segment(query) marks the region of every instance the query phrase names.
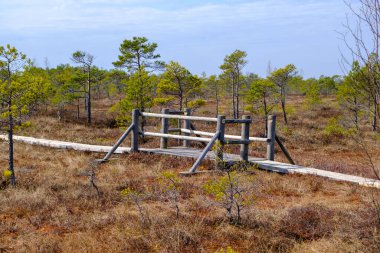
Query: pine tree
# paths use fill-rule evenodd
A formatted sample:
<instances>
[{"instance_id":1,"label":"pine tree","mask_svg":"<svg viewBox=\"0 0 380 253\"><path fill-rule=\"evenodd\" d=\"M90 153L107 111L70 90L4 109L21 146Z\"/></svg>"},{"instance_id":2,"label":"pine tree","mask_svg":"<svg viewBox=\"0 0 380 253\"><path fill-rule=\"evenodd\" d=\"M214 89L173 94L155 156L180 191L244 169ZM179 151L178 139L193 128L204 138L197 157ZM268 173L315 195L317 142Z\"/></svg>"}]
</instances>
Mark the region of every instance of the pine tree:
<instances>
[{"instance_id":1,"label":"pine tree","mask_svg":"<svg viewBox=\"0 0 380 253\"><path fill-rule=\"evenodd\" d=\"M269 114L272 112L277 103L279 98L276 85L268 79L260 79L255 81L251 84L250 89L248 93L246 99L248 104L248 109L252 112L260 113L264 114L265 118L267 119Z\"/></svg>"},{"instance_id":2,"label":"pine tree","mask_svg":"<svg viewBox=\"0 0 380 253\"><path fill-rule=\"evenodd\" d=\"M202 89L202 83L201 79L196 76L191 74L189 70L182 66L177 62L172 61L166 65L166 70L163 74L161 81L158 83L157 90L158 94L171 97L173 100L177 100L178 108L181 111L184 107L188 107L188 103L194 98L199 95Z\"/></svg>"},{"instance_id":3,"label":"pine tree","mask_svg":"<svg viewBox=\"0 0 380 253\"><path fill-rule=\"evenodd\" d=\"M9 165L10 179L12 185L16 186L16 178L14 168L14 152L13 137L15 129L23 126L27 124L26 119L32 104L39 100L38 98L41 81L31 77L25 67L27 64L27 60L26 55L20 52L14 47L7 45L6 47L0 46L0 53L0 120L1 126L8 134Z\"/></svg>"},{"instance_id":4,"label":"pine tree","mask_svg":"<svg viewBox=\"0 0 380 253\"><path fill-rule=\"evenodd\" d=\"M148 75L150 74L142 68L141 72L135 72L128 80L125 84L124 92L125 96L113 109L117 108L118 113L117 120L120 125L124 125L129 118L131 110L135 108L150 108L153 104L153 96L155 85L154 87L153 77Z\"/></svg>"},{"instance_id":5,"label":"pine tree","mask_svg":"<svg viewBox=\"0 0 380 253\"><path fill-rule=\"evenodd\" d=\"M296 73L296 68L293 64L289 64L282 68L273 71L269 76L268 78L280 88L281 106L283 113L284 121L286 125L288 122L286 110L286 99L287 87L289 83L292 78Z\"/></svg>"},{"instance_id":6,"label":"pine tree","mask_svg":"<svg viewBox=\"0 0 380 253\"><path fill-rule=\"evenodd\" d=\"M232 112L234 118L238 118L240 109L240 97L241 93L240 89L242 88L243 83L243 74L242 70L247 63L246 56L247 58L247 53L239 50L235 50L232 54L228 55L224 58L224 63L219 67L223 72L223 79L226 80L231 89L232 93Z\"/></svg>"}]
</instances>

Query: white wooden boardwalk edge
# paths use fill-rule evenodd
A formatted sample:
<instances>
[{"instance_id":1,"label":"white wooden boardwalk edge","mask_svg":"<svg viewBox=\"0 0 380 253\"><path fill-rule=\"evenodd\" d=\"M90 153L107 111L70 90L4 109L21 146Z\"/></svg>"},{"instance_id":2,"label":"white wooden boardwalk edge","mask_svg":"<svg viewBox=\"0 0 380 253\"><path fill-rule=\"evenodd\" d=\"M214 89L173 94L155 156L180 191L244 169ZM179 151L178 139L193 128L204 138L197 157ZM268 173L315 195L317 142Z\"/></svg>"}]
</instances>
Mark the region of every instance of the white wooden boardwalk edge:
<instances>
[{"instance_id":1,"label":"white wooden boardwalk edge","mask_svg":"<svg viewBox=\"0 0 380 253\"><path fill-rule=\"evenodd\" d=\"M365 186L380 188L380 180L377 180L350 175L318 169L299 166L257 158L250 157L248 161L258 165L259 168L264 170L282 173L299 174L309 174L328 178L334 180L354 183ZM105 153L111 150L112 146L106 146L85 144L52 140L21 136L14 136L15 141L21 142L29 144L49 147L61 149L69 149L81 151L96 152ZM142 152L166 155L195 158L199 157L202 151L198 149L186 148L178 147L180 148L158 149L139 148ZM235 161L240 159L239 155L229 154L224 154L224 159L227 161ZM130 147L120 147L114 152L119 154L130 152ZM209 152L205 158L213 160L215 156L213 152ZM6 135L0 135L0 139L4 140L8 139Z\"/></svg>"}]
</instances>

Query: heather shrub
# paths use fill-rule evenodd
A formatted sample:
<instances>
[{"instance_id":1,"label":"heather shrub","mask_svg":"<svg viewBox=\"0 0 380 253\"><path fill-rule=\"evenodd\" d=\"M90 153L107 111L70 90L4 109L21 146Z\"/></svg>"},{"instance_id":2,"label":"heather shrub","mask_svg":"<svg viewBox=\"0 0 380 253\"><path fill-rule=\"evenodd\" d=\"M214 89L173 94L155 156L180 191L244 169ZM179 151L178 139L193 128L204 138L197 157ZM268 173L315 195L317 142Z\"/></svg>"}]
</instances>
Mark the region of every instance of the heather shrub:
<instances>
[{"instance_id":1,"label":"heather shrub","mask_svg":"<svg viewBox=\"0 0 380 253\"><path fill-rule=\"evenodd\" d=\"M314 204L310 205L301 207L296 207L289 210L287 215L284 218L281 225L281 231L287 235L288 237L300 240L314 240L329 235L333 230L333 225L331 221L334 214L333 211L323 206Z\"/></svg>"}]
</instances>

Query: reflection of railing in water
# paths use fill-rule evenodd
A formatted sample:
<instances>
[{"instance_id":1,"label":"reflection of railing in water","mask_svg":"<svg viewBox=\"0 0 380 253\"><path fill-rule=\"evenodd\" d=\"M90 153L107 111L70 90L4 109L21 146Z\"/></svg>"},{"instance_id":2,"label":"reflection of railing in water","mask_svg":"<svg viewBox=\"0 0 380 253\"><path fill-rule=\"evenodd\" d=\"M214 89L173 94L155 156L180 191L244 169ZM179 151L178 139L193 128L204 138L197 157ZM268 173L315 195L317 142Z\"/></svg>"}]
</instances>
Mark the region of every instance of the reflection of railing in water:
<instances>
[{"instance_id":1,"label":"reflection of railing in water","mask_svg":"<svg viewBox=\"0 0 380 253\"><path fill-rule=\"evenodd\" d=\"M276 122L276 116L268 116L267 126L268 132L266 138L256 137L249 137L250 124L252 123L250 116L243 116L242 119L226 119L224 115L220 115L216 118L207 117L191 116L191 110L186 108L184 112L178 111L172 111L163 108L162 113L153 113L141 112L137 109L132 110L132 123L129 127L103 159L103 161L107 161L128 135L131 133L131 152L135 152L139 151L139 144L138 140L140 135L143 136L160 137L160 149L168 149L168 139L175 139L183 141L183 147L190 147L190 142L195 141L207 144L199 157L188 173L194 173L201 162L217 141L220 146L216 152L216 160L223 161L223 145L230 144L240 145L240 159L243 161L248 161L249 145L252 142L264 142L267 146L267 151L266 158L273 161L275 152L274 147L275 141L279 142L280 147L284 152L289 161L294 164L289 154L275 134ZM161 118L161 129L160 133L154 132L140 131L139 126L140 117L150 117ZM196 131L191 121L195 121L216 122L216 127L215 132ZM226 124L241 124L241 136L225 134L225 130ZM178 128L169 128L169 119L183 120L183 128L178 123ZM190 136L192 134L197 136ZM180 133L174 134L171 133Z\"/></svg>"}]
</instances>

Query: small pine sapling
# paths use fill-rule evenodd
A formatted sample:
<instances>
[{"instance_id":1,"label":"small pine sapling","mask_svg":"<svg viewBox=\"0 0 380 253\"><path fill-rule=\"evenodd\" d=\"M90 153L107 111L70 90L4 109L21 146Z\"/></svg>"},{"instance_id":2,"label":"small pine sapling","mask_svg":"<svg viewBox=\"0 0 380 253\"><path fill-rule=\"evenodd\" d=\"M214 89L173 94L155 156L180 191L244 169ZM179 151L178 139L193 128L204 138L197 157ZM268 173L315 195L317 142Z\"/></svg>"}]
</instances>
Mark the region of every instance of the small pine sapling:
<instances>
[{"instance_id":1,"label":"small pine sapling","mask_svg":"<svg viewBox=\"0 0 380 253\"><path fill-rule=\"evenodd\" d=\"M214 201L224 208L228 219L231 224L240 225L242 218L242 211L244 207L248 206L253 204L253 195L248 192L249 189L242 184L240 176L237 171L227 170L225 175L217 179L208 181L204 186L204 190L213 197Z\"/></svg>"},{"instance_id":2,"label":"small pine sapling","mask_svg":"<svg viewBox=\"0 0 380 253\"><path fill-rule=\"evenodd\" d=\"M6 169L3 172L3 173L0 183L0 189L4 189L5 188L9 185L10 181L10 180L12 173L10 170Z\"/></svg>"},{"instance_id":3,"label":"small pine sapling","mask_svg":"<svg viewBox=\"0 0 380 253\"><path fill-rule=\"evenodd\" d=\"M215 253L237 253L239 252L235 250L230 246L225 247L227 248L222 248L216 251Z\"/></svg>"},{"instance_id":4,"label":"small pine sapling","mask_svg":"<svg viewBox=\"0 0 380 253\"><path fill-rule=\"evenodd\" d=\"M171 202L175 209L176 213L176 218L178 219L180 214L179 203L180 196L181 190L181 181L179 177L175 173L169 172L162 172L159 178L160 185L163 192L165 196Z\"/></svg>"}]
</instances>

